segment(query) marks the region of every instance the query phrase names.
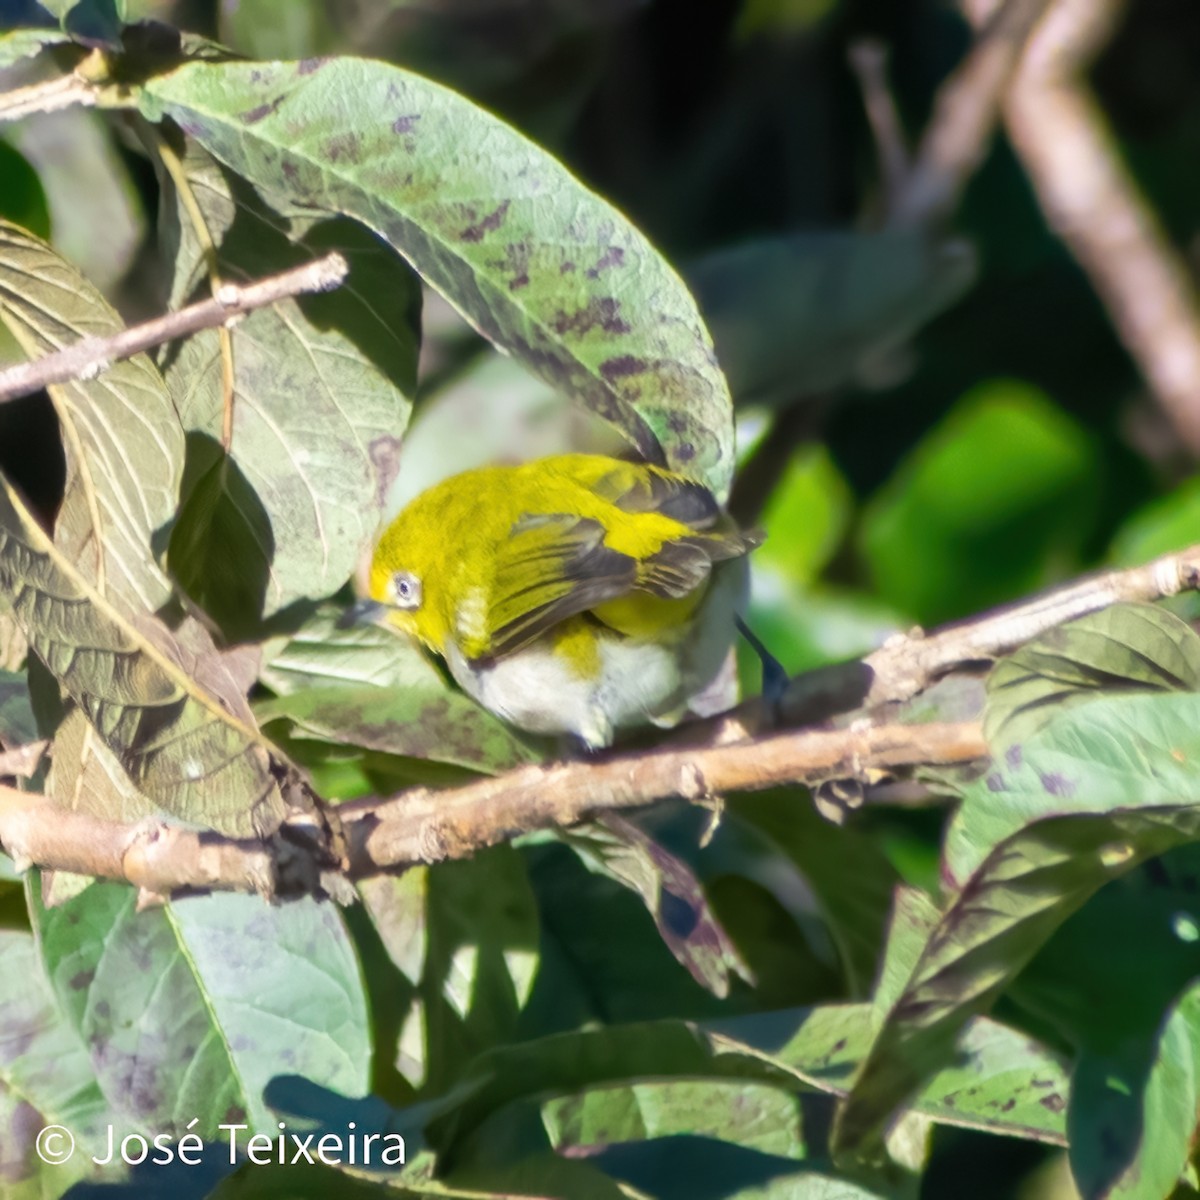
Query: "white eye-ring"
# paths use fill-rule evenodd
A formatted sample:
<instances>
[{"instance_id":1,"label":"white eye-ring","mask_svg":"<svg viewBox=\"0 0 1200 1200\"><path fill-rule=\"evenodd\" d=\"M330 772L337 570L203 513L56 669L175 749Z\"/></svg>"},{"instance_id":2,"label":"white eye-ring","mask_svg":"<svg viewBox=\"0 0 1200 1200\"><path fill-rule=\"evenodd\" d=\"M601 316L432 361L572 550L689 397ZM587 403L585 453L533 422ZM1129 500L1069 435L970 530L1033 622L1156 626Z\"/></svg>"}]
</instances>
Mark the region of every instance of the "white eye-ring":
<instances>
[{"instance_id":1,"label":"white eye-ring","mask_svg":"<svg viewBox=\"0 0 1200 1200\"><path fill-rule=\"evenodd\" d=\"M419 608L422 601L422 591L420 579L408 571L397 571L392 577L391 583L395 606L401 609L412 610Z\"/></svg>"}]
</instances>

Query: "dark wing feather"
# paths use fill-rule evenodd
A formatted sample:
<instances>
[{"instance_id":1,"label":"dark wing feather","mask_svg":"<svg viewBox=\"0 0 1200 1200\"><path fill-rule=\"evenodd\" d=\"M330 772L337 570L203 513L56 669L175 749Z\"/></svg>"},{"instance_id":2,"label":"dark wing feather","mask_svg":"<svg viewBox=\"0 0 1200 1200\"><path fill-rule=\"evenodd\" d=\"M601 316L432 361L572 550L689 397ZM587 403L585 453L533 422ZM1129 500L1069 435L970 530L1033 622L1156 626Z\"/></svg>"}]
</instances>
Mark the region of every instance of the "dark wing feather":
<instances>
[{"instance_id":1,"label":"dark wing feather","mask_svg":"<svg viewBox=\"0 0 1200 1200\"><path fill-rule=\"evenodd\" d=\"M595 492L627 513L655 512L698 530L711 527L720 516L720 509L711 492L701 484L676 475L657 472L647 469L636 471L617 469L601 477L595 484Z\"/></svg>"},{"instance_id":2,"label":"dark wing feather","mask_svg":"<svg viewBox=\"0 0 1200 1200\"><path fill-rule=\"evenodd\" d=\"M598 521L566 514L547 514L523 518L513 530L502 551L493 581L487 612L488 641L472 658L499 657L521 649L561 621L629 592L637 583L637 561L604 545L604 528Z\"/></svg>"}]
</instances>

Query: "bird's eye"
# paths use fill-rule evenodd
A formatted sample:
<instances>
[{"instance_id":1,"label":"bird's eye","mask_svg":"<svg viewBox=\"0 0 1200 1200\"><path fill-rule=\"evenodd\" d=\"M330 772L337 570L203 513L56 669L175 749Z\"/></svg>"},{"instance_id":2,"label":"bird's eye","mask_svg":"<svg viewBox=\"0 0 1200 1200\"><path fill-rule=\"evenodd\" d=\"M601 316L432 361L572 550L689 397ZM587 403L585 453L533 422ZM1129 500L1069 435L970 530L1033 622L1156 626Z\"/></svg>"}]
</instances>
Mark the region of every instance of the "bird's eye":
<instances>
[{"instance_id":1,"label":"bird's eye","mask_svg":"<svg viewBox=\"0 0 1200 1200\"><path fill-rule=\"evenodd\" d=\"M392 578L392 587L397 607L404 609L414 609L420 607L422 596L420 580L410 572L404 571L397 571Z\"/></svg>"}]
</instances>

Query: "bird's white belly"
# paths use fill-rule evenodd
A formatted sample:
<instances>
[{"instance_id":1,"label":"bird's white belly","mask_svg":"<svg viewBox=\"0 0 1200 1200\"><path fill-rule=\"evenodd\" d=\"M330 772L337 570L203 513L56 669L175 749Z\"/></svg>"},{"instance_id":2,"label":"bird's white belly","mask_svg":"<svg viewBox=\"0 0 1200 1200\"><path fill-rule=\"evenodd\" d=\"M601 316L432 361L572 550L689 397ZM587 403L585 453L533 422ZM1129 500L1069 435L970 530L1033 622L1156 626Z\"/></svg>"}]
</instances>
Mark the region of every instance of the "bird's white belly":
<instances>
[{"instance_id":1,"label":"bird's white belly","mask_svg":"<svg viewBox=\"0 0 1200 1200\"><path fill-rule=\"evenodd\" d=\"M744 559L725 564L715 573L708 594L679 638L669 643L625 637L608 630L598 630L598 668L583 675L568 657L555 653L550 635L509 656L481 662L469 662L450 645L446 662L459 685L485 707L522 729L541 734L574 734L593 747L609 745L617 728L647 724L674 725L686 712L689 700L708 686L722 669L734 639L734 618L745 592L747 574Z\"/></svg>"}]
</instances>

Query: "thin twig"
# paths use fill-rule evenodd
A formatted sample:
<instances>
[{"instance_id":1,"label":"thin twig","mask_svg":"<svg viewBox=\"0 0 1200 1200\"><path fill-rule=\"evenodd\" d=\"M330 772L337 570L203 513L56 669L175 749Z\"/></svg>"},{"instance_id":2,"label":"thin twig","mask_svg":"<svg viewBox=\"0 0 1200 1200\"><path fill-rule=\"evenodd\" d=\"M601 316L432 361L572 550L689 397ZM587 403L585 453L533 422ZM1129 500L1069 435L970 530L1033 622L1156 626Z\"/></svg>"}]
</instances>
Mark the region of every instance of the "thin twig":
<instances>
[{"instance_id":1,"label":"thin twig","mask_svg":"<svg viewBox=\"0 0 1200 1200\"><path fill-rule=\"evenodd\" d=\"M852 44L849 51L849 63L856 76L863 99L864 109L874 138L885 199L885 211L889 213L893 210L910 175L911 167L909 150L895 100L887 78L888 50L883 44L873 39L863 39Z\"/></svg>"},{"instance_id":2,"label":"thin twig","mask_svg":"<svg viewBox=\"0 0 1200 1200\"><path fill-rule=\"evenodd\" d=\"M923 227L953 211L963 189L986 153L999 118L1001 101L1017 68L1027 39L1051 0L992 0L988 20L977 24L978 38L961 64L939 88L933 112L917 152L913 166L889 211L889 224L895 228Z\"/></svg>"},{"instance_id":3,"label":"thin twig","mask_svg":"<svg viewBox=\"0 0 1200 1200\"><path fill-rule=\"evenodd\" d=\"M860 716L879 710L887 721L887 706L907 701L950 672L972 665L986 664L1061 624L1121 602L1151 602L1200 588L1200 547L1199 543L1183 551L1163 556L1146 565L1098 574L1038 596L929 633L918 630L894 637L863 659L826 666L794 678L779 704L769 710L758 697L704 723L707 739L736 743L777 722L789 725L806 724L851 712ZM696 736L685 729L684 736Z\"/></svg>"},{"instance_id":4,"label":"thin twig","mask_svg":"<svg viewBox=\"0 0 1200 1200\"><path fill-rule=\"evenodd\" d=\"M342 283L348 273L348 264L341 254L333 252L315 261L247 285L223 284L214 298L153 319L107 337L86 337L69 347L32 362L18 364L0 372L0 403L30 394L52 384L94 377L113 363L163 343L205 329L223 325L245 313L298 294L331 290Z\"/></svg>"},{"instance_id":5,"label":"thin twig","mask_svg":"<svg viewBox=\"0 0 1200 1200\"><path fill-rule=\"evenodd\" d=\"M1010 138L1031 179L1048 222L1071 249L1099 293L1119 335L1192 455L1200 458L1200 304L1185 267L1122 162L1114 136L1085 83L1084 74L1092 58L1109 39L1125 6L1120 0L1057 0L1032 36L1003 105ZM996 0L963 0L969 16L978 27L989 19Z\"/></svg>"},{"instance_id":6,"label":"thin twig","mask_svg":"<svg viewBox=\"0 0 1200 1200\"><path fill-rule=\"evenodd\" d=\"M0 94L0 123L17 121L33 114L50 113L77 106L92 107L98 103L99 96L96 84L75 74L71 74L8 91Z\"/></svg>"}]
</instances>

